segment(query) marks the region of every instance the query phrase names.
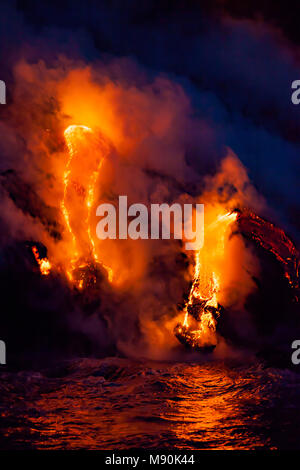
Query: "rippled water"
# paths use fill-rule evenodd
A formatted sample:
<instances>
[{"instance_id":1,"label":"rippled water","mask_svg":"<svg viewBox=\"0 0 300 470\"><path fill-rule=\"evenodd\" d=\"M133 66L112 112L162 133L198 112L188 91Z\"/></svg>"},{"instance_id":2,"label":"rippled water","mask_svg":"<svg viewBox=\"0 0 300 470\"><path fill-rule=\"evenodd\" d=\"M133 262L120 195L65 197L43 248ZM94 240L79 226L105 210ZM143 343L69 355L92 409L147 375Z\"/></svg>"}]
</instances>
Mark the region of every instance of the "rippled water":
<instances>
[{"instance_id":1,"label":"rippled water","mask_svg":"<svg viewBox=\"0 0 300 470\"><path fill-rule=\"evenodd\" d=\"M1 416L0 433L0 449L126 449L130 448L227 449L273 449L300 448L298 433L300 426L300 376L288 370L264 369L260 364L244 367L230 367L220 363L201 364L136 362L117 358L109 358L102 360L85 359L69 362L44 374L34 372L2 373L0 377L0 412Z\"/></svg>"}]
</instances>

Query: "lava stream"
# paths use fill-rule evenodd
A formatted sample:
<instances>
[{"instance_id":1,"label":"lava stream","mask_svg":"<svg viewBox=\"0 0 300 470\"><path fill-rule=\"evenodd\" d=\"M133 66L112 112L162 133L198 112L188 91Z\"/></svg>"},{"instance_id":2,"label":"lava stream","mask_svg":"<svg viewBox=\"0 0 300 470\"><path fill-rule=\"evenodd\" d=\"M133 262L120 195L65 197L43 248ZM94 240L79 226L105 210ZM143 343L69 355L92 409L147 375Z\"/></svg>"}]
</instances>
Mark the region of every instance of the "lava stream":
<instances>
[{"instance_id":1,"label":"lava stream","mask_svg":"<svg viewBox=\"0 0 300 470\"><path fill-rule=\"evenodd\" d=\"M80 125L71 125L65 130L64 134L69 153L69 157L66 166L63 179L64 187L63 199L61 203L61 208L67 229L71 237L71 241L73 248L73 256L70 260L70 265L67 271L67 275L70 281L74 282L80 289L84 284L88 277L95 283L96 279L91 268L91 264L99 264L106 269L110 282L113 278L113 272L108 266L104 266L98 258L95 247L95 243L92 235L91 224L91 211L94 204L96 184L102 164L109 152L110 148L106 140L100 134L96 134L91 128Z\"/></svg>"},{"instance_id":2,"label":"lava stream","mask_svg":"<svg viewBox=\"0 0 300 470\"><path fill-rule=\"evenodd\" d=\"M190 347L205 350L211 350L216 346L217 340L216 333L217 319L220 314L220 310L218 302L217 295L220 289L220 282L216 267L219 260L223 258L225 247L225 234L230 224L236 220L237 214L231 212L218 216L216 220L208 226L205 235L204 247L195 253L195 260L194 277L188 300L184 309L184 320L176 326L175 333L180 342Z\"/></svg>"}]
</instances>

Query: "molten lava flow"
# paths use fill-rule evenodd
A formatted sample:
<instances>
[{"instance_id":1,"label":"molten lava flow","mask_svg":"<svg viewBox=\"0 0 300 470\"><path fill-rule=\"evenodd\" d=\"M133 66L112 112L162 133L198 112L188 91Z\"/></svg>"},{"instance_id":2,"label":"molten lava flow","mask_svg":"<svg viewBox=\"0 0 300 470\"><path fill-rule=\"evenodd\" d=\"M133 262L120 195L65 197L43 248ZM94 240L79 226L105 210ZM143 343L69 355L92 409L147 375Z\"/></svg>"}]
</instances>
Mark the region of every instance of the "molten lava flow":
<instances>
[{"instance_id":1,"label":"molten lava flow","mask_svg":"<svg viewBox=\"0 0 300 470\"><path fill-rule=\"evenodd\" d=\"M40 268L41 274L43 275L47 275L50 273L51 269L51 264L47 258L46 257L42 258L41 259L38 250L36 246L33 246L32 249L33 254Z\"/></svg>"},{"instance_id":2,"label":"molten lava flow","mask_svg":"<svg viewBox=\"0 0 300 470\"><path fill-rule=\"evenodd\" d=\"M109 145L102 136L95 134L93 130L85 126L77 125L71 125L65 130L64 134L69 153L69 156L64 173L63 179L64 187L63 199L61 203L61 208L64 218L67 230L70 235L72 247L72 254L69 265L66 271L67 276L70 281L75 283L78 288L82 288L86 284L96 283L97 276L95 264L101 264L107 271L109 280L112 281L113 275L112 270L100 262L97 255L91 229L91 211L94 203L96 182L103 162L109 151Z\"/></svg>"},{"instance_id":3,"label":"molten lava flow","mask_svg":"<svg viewBox=\"0 0 300 470\"><path fill-rule=\"evenodd\" d=\"M299 298L299 284L300 256L298 251L292 242L281 228L277 227L270 222L258 216L249 210L244 210L238 215L238 225L241 232L244 236L256 242L263 248L274 255L276 259L280 262L284 270L285 276L294 292L297 299Z\"/></svg>"},{"instance_id":4,"label":"molten lava flow","mask_svg":"<svg viewBox=\"0 0 300 470\"><path fill-rule=\"evenodd\" d=\"M195 268L193 281L188 300L184 309L184 321L176 326L175 333L178 339L184 344L194 348L211 350L215 347L217 342L216 333L217 320L220 314L220 308L218 302L217 295L220 289L220 281L218 273L220 264L224 255L225 245L225 236L228 226L237 219L237 214L229 212L218 216L208 227L205 234L205 240L203 248L196 253L195 258Z\"/></svg>"}]
</instances>

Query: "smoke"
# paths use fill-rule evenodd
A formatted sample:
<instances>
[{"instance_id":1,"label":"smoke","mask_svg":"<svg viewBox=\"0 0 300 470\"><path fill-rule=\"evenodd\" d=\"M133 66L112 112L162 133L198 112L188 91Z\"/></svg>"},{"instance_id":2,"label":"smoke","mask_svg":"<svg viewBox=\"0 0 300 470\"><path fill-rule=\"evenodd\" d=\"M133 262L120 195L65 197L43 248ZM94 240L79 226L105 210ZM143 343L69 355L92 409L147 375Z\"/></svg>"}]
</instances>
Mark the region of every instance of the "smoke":
<instances>
[{"instance_id":1,"label":"smoke","mask_svg":"<svg viewBox=\"0 0 300 470\"><path fill-rule=\"evenodd\" d=\"M72 333L80 334L81 353L116 351L125 354L169 359L178 345L172 331L180 315L178 309L187 295L193 272L193 260L178 241L108 240L97 243L97 251L102 263L111 267L116 280L110 285L103 271L99 289L81 293L70 290L64 271L73 256L61 211L63 177L68 157L63 132L70 124L86 125L104 137L111 147L97 180L96 203L116 202L119 195L128 195L128 203L200 202L205 204L208 222L220 209L228 211L248 207L281 223L296 236L298 220L295 214L299 208L298 185L296 177L299 145L297 111L290 103L290 84L299 71L297 51L280 30L261 21L204 15L200 28L191 11L180 19L178 13L167 14L164 23L145 21L139 24L121 8L112 8L105 2L95 8L90 3L82 21L82 8L72 8L72 16L47 3L35 6L29 19L28 8L6 3L3 7L7 21L0 23L0 35L7 52L6 58L1 51L0 59L9 92L8 106L1 110L0 141L2 194L1 203L1 250L4 254L3 271L16 269L16 261L6 254L15 250L20 253L21 275L12 274L10 288L1 292L8 313L20 309L10 298L18 284L29 324L41 324L37 317L47 310L44 322L53 328L53 350L58 336L66 338L67 345L59 341L62 351L77 351ZM238 335L256 337L255 323L246 308L249 297L257 288L256 278L260 277L260 264L253 250L238 233L228 234L224 263L218 267L223 276L220 302L230 314ZM19 243L41 243L55 267L50 279L40 279L38 272L32 277L28 295L23 295L22 275L35 269L34 260L21 250ZM46 290L59 289L46 308L38 292L47 282ZM12 323L6 319L3 331L13 337ZM137 9L137 17L147 17L148 5ZM92 229L95 234L96 217L92 217ZM52 26L45 27L45 17ZM30 349L30 337L25 346Z\"/></svg>"}]
</instances>

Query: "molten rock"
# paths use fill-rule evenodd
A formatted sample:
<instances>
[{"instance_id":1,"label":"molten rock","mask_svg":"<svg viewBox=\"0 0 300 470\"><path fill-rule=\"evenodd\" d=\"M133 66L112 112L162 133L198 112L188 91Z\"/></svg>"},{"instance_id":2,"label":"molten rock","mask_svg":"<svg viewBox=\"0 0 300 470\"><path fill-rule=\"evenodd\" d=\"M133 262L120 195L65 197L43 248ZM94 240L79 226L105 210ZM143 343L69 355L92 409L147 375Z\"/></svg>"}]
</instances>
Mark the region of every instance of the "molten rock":
<instances>
[{"instance_id":1,"label":"molten rock","mask_svg":"<svg viewBox=\"0 0 300 470\"><path fill-rule=\"evenodd\" d=\"M174 333L177 338L185 347L190 348L203 352L212 352L215 348L217 343L213 344L210 344L203 342L203 339L199 333L199 330L192 330L188 327L184 326L180 323L174 328Z\"/></svg>"}]
</instances>

